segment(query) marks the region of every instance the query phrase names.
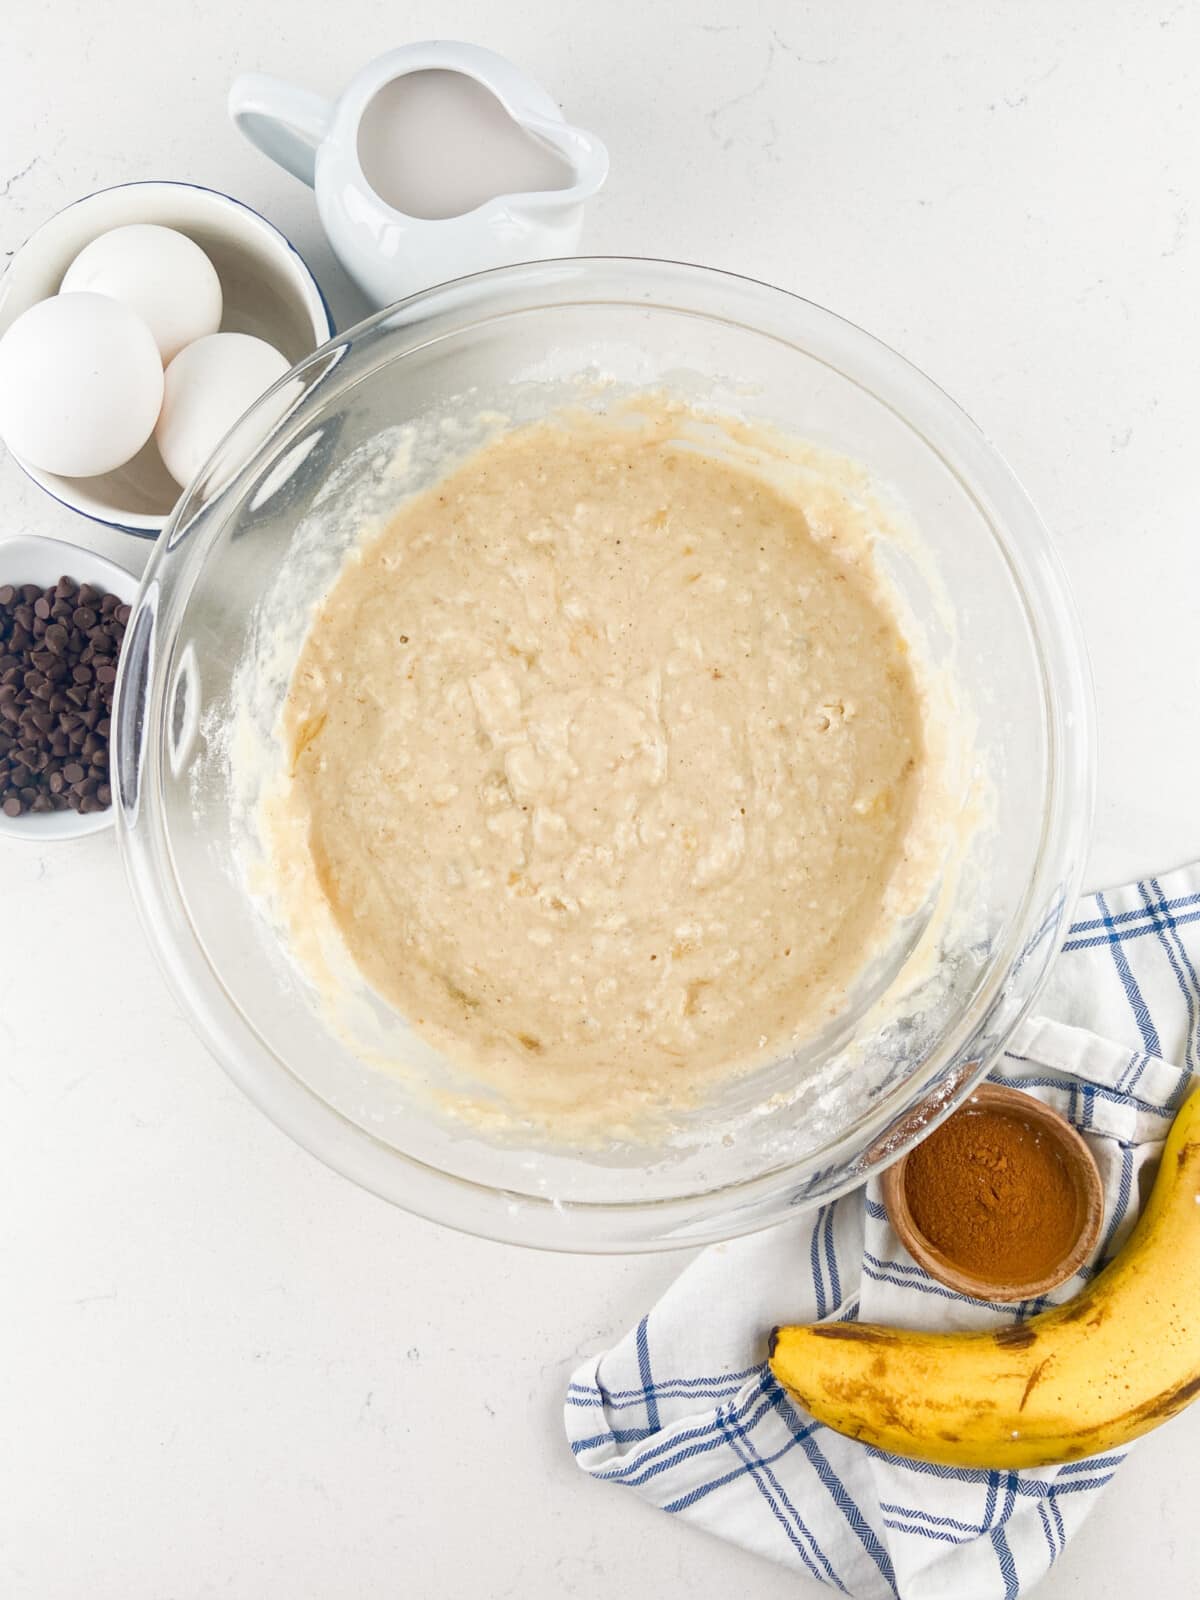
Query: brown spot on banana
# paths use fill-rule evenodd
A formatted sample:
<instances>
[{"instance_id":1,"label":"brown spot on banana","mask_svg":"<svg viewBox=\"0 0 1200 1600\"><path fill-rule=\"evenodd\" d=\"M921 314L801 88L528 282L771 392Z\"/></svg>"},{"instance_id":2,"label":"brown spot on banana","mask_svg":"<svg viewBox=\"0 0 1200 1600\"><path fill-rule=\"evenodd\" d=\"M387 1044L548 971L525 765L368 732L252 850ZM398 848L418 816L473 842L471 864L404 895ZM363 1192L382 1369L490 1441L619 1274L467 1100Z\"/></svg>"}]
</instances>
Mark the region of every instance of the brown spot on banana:
<instances>
[{"instance_id":1,"label":"brown spot on banana","mask_svg":"<svg viewBox=\"0 0 1200 1600\"><path fill-rule=\"evenodd\" d=\"M1079 1297L1076 1301L1065 1306L1056 1314L1056 1320L1063 1324L1089 1319L1089 1325L1097 1326L1106 1318L1108 1308L1101 1302L1098 1302L1094 1289Z\"/></svg>"},{"instance_id":2,"label":"brown spot on banana","mask_svg":"<svg viewBox=\"0 0 1200 1600\"><path fill-rule=\"evenodd\" d=\"M1146 1403L1130 1415L1147 1422L1167 1419L1187 1405L1200 1393L1200 1375L1196 1375L1186 1382Z\"/></svg>"},{"instance_id":3,"label":"brown spot on banana","mask_svg":"<svg viewBox=\"0 0 1200 1600\"><path fill-rule=\"evenodd\" d=\"M1024 1349L1034 1344L1038 1337L1036 1328L1027 1323L1016 1323L995 1329L992 1336L998 1347L1005 1349Z\"/></svg>"},{"instance_id":4,"label":"brown spot on banana","mask_svg":"<svg viewBox=\"0 0 1200 1600\"><path fill-rule=\"evenodd\" d=\"M815 1324L805 1331L815 1337L886 1346L893 1346L901 1342L895 1330L888 1329L870 1324L850 1323Z\"/></svg>"},{"instance_id":5,"label":"brown spot on banana","mask_svg":"<svg viewBox=\"0 0 1200 1600\"><path fill-rule=\"evenodd\" d=\"M1043 1373L1053 1360L1053 1356L1047 1356L1033 1368L1027 1381L1018 1406L1018 1411L1023 1411L1032 1392L1041 1378Z\"/></svg>"}]
</instances>

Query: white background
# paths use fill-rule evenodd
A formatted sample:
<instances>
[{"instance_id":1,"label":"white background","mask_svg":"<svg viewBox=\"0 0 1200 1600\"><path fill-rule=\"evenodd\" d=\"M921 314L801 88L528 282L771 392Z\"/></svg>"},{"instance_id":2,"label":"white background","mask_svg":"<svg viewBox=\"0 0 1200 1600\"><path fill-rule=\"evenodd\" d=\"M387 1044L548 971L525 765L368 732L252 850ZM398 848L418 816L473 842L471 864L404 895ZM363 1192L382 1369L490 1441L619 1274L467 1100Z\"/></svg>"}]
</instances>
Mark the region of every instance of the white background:
<instances>
[{"instance_id":1,"label":"white background","mask_svg":"<svg viewBox=\"0 0 1200 1600\"><path fill-rule=\"evenodd\" d=\"M387 0L171 6L160 0L7 0L0 56L0 251L77 195L129 178L192 178L245 198L291 234L323 279L342 327L362 311L322 243L310 194L241 143L223 118L226 87L236 71L263 68L331 92L374 53L425 36L473 38L519 61L611 147L612 177L590 213L589 248L692 259L764 277L831 306L899 347L967 406L1026 481L1070 570L1093 651L1100 715L1100 803L1090 879L1096 885L1200 855L1196 517L1200 366L1200 9L1168 0L1011 0L1007 3L495 0L490 5ZM799 1597L812 1586L697 1534L576 1472L561 1438L559 1395L573 1363L623 1332L683 1264L679 1256L595 1261L537 1256L450 1235L358 1192L295 1148L232 1090L167 994L130 909L110 835L43 851L0 845L0 1595L51 1600L456 1596ZM1145 1441L1040 1593L1047 1598L1196 1594L1200 1410ZM89 541L137 567L145 548L57 509L0 459L0 533L36 530Z\"/></svg>"}]
</instances>

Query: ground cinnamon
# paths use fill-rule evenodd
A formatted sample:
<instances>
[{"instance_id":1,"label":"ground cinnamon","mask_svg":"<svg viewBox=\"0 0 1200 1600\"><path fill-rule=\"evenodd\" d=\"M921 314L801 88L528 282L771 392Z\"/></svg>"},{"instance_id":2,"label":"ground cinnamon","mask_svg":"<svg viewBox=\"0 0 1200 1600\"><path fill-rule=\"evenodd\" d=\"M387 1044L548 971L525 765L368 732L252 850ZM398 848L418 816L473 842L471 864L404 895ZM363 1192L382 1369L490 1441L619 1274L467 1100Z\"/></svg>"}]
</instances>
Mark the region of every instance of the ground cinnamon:
<instances>
[{"instance_id":1,"label":"ground cinnamon","mask_svg":"<svg viewBox=\"0 0 1200 1600\"><path fill-rule=\"evenodd\" d=\"M968 1106L954 1115L909 1154L904 1175L905 1193L913 1220L928 1242L953 1264L976 1277L998 1283L1029 1283L1048 1273L1076 1241L1079 1224L1077 1193L1069 1170L1054 1142L1016 1115Z\"/></svg>"}]
</instances>

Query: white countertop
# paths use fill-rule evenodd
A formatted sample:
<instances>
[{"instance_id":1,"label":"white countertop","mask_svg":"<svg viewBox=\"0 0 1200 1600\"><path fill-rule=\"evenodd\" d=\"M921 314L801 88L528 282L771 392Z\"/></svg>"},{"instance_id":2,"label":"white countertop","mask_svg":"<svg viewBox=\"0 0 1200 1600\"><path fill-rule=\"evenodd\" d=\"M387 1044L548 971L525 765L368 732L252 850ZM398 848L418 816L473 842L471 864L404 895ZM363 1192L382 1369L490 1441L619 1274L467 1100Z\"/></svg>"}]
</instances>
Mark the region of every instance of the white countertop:
<instances>
[{"instance_id":1,"label":"white countertop","mask_svg":"<svg viewBox=\"0 0 1200 1600\"><path fill-rule=\"evenodd\" d=\"M252 152L224 121L224 93L235 71L262 68L331 91L372 55L413 38L471 37L521 62L611 146L612 177L590 214L588 248L693 259L763 277L835 308L901 349L965 404L1025 480L1071 573L1093 653L1100 715L1100 801L1090 879L1096 885L1200 855L1195 459L1200 410L1200 11L1172 0L767 4L465 0L165 8L144 0L9 5L0 60L0 252L73 197L131 177L193 178L247 199L288 232L321 276L343 327L362 309L323 247L310 194ZM273 1129L225 1080L167 993L134 919L109 834L43 851L0 843L0 1411L0 1594L39 1600L305 1600L331 1596L640 1597L816 1594L816 1588L701 1536L576 1472L560 1433L560 1392L575 1361L623 1332L682 1265L681 1257L597 1260L536 1256L459 1237L404 1216L325 1170ZM1039 1594L1048 1600L1194 1594L1200 1550L1193 1486L1200 1468L1200 1409L1144 1442ZM140 565L145 548L58 509L0 458L0 531L54 532Z\"/></svg>"}]
</instances>

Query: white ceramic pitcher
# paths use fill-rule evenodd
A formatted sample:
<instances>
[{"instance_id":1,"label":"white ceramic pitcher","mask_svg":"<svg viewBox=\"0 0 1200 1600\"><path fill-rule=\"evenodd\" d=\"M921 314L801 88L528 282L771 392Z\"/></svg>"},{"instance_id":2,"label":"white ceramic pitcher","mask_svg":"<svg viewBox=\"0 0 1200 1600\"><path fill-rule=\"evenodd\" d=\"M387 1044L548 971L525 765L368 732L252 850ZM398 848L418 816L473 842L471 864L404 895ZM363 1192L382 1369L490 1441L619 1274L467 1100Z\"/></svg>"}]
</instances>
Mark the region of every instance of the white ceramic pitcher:
<instances>
[{"instance_id":1,"label":"white ceramic pitcher","mask_svg":"<svg viewBox=\"0 0 1200 1600\"><path fill-rule=\"evenodd\" d=\"M259 73L240 76L231 87L228 110L239 130L271 159L315 189L320 218L335 254L367 297L381 307L430 285L488 267L574 253L580 239L584 202L602 186L608 171L607 151L597 138L566 123L550 95L502 57L480 47L448 40L408 45L381 56L362 69L333 105L311 92ZM365 178L359 152L359 132L366 110L385 87L407 74L431 69L465 74L493 95L517 126L561 160L568 186L496 196L462 214L433 219L409 216L387 204Z\"/></svg>"}]
</instances>

